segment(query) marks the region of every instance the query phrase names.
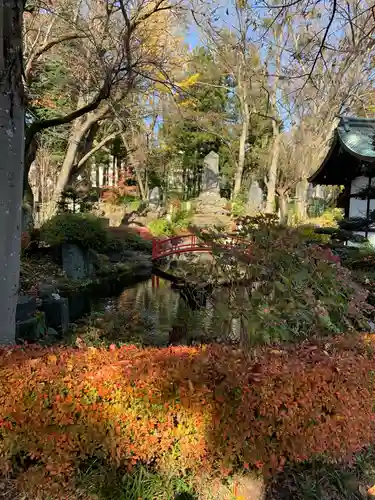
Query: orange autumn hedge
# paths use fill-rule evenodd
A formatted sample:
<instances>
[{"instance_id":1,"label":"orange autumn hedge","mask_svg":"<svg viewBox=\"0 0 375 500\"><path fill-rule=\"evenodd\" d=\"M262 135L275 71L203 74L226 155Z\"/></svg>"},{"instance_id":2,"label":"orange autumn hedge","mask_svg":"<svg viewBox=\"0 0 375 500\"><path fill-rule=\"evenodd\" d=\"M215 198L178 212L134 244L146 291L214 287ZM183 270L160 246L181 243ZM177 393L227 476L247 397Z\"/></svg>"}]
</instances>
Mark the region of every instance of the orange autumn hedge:
<instances>
[{"instance_id":1,"label":"orange autumn hedge","mask_svg":"<svg viewBox=\"0 0 375 500\"><path fill-rule=\"evenodd\" d=\"M84 349L27 347L0 351L0 466L9 470L20 461L58 478L70 477L72 470L89 457L98 457L117 466L131 467L139 461L152 467L177 471L229 470L233 467L262 467L274 470L282 467L285 461L300 461L320 454L341 458L373 442L375 437L374 405L375 359L370 341L361 336L350 339L339 338L326 345L303 344L290 350L261 349L252 354L254 361L241 351L223 346L140 349L133 346L119 349Z\"/></svg>"}]
</instances>

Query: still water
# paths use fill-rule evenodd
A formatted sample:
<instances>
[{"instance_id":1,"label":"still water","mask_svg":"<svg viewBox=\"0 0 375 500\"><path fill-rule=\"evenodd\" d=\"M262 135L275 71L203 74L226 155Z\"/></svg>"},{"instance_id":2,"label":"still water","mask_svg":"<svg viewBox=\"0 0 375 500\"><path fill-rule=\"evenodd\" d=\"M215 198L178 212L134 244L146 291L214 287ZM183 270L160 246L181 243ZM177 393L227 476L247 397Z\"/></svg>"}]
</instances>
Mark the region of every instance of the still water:
<instances>
[{"instance_id":1,"label":"still water","mask_svg":"<svg viewBox=\"0 0 375 500\"><path fill-rule=\"evenodd\" d=\"M123 328L137 330L148 338L146 342L153 345L192 344L210 341L238 341L240 334L240 321L229 314L228 303L230 299L228 289L218 289L209 294L203 302L203 306L192 308L190 303L179 290L174 289L171 282L163 279L153 279L146 280L124 288L118 295L103 299L96 305L95 310L104 310L109 318L114 318L118 317L123 319Z\"/></svg>"}]
</instances>

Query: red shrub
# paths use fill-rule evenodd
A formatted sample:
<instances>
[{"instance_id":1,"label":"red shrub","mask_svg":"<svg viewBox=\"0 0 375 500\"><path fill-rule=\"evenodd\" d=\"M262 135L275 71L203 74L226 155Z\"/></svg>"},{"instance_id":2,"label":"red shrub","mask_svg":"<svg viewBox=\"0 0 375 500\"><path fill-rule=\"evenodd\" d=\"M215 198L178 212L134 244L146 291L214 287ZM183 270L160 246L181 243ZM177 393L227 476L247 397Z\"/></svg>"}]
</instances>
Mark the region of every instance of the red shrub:
<instances>
[{"instance_id":1,"label":"red shrub","mask_svg":"<svg viewBox=\"0 0 375 500\"><path fill-rule=\"evenodd\" d=\"M375 424L373 410L375 357L360 337L351 342L340 338L324 346L314 346L307 343L289 350L260 349L254 353L253 361L242 351L223 346L141 349L131 346L121 348L76 350L68 348L52 349L32 347L0 351L0 455L3 467L10 469L16 455L30 458L50 475L66 478L71 470L88 457L101 457L114 465L131 467L138 461L161 468L199 471L206 469L257 466L272 470L280 468L287 461L298 461L321 454L340 459L374 441Z\"/></svg>"}]
</instances>

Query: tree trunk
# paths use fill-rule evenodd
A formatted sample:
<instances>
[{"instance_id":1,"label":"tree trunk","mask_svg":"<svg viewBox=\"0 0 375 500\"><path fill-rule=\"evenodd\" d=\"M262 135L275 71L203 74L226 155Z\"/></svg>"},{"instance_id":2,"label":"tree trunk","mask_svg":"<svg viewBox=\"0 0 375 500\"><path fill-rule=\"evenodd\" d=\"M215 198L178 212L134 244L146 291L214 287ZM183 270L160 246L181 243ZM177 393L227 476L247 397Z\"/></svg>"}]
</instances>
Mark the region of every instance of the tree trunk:
<instances>
[{"instance_id":1,"label":"tree trunk","mask_svg":"<svg viewBox=\"0 0 375 500\"><path fill-rule=\"evenodd\" d=\"M280 223L284 225L288 224L288 196L283 192L279 192L278 201L279 201L280 217Z\"/></svg>"},{"instance_id":2,"label":"tree trunk","mask_svg":"<svg viewBox=\"0 0 375 500\"><path fill-rule=\"evenodd\" d=\"M0 172L0 225L1 229L0 248L0 315L1 319L0 328L0 344L10 344L15 342L15 317L18 295L19 282L21 239L21 212L23 179L24 125L24 110L22 76L22 24L23 4L22 0L0 0L0 149L1 153Z\"/></svg>"},{"instance_id":3,"label":"tree trunk","mask_svg":"<svg viewBox=\"0 0 375 500\"><path fill-rule=\"evenodd\" d=\"M80 120L73 125L73 129L69 140L67 150L65 156L56 184L52 198L49 203L48 210L48 217L51 217L56 214L57 208L62 194L70 179L80 145L86 135L94 124L98 121L107 113L109 106L107 105L90 116L84 121Z\"/></svg>"},{"instance_id":4,"label":"tree trunk","mask_svg":"<svg viewBox=\"0 0 375 500\"><path fill-rule=\"evenodd\" d=\"M296 207L296 212L297 218L300 222L301 221L305 220L307 217L307 194L308 184L307 180L302 180L297 184L296 191L296 196L297 200Z\"/></svg>"},{"instance_id":5,"label":"tree trunk","mask_svg":"<svg viewBox=\"0 0 375 500\"><path fill-rule=\"evenodd\" d=\"M134 167L136 178L138 185L141 199L144 201L148 200L147 199L146 188L142 178L142 176L137 164L137 162L134 157L132 153L127 139L125 135L125 133L121 133L121 138L126 151L132 165Z\"/></svg>"},{"instance_id":6,"label":"tree trunk","mask_svg":"<svg viewBox=\"0 0 375 500\"><path fill-rule=\"evenodd\" d=\"M23 203L27 206L29 210L33 213L34 203L34 197L33 192L31 186L29 182L29 174L31 166L35 159L38 147L38 143L35 135L27 147L27 150L25 146L24 159L23 187Z\"/></svg>"},{"instance_id":7,"label":"tree trunk","mask_svg":"<svg viewBox=\"0 0 375 500\"><path fill-rule=\"evenodd\" d=\"M235 179L233 193L233 199L240 194L242 185L242 180L245 163L246 149L246 143L248 139L248 133L250 116L249 109L247 101L247 95L245 94L242 100L242 127L240 139L239 148L237 167L235 174Z\"/></svg>"},{"instance_id":8,"label":"tree trunk","mask_svg":"<svg viewBox=\"0 0 375 500\"><path fill-rule=\"evenodd\" d=\"M276 206L275 202L276 192L276 187L278 166L278 162L280 150L280 142L281 136L278 123L273 122L273 127L274 139L271 152L271 159L269 168L268 173L267 190L266 213L274 213Z\"/></svg>"}]
</instances>

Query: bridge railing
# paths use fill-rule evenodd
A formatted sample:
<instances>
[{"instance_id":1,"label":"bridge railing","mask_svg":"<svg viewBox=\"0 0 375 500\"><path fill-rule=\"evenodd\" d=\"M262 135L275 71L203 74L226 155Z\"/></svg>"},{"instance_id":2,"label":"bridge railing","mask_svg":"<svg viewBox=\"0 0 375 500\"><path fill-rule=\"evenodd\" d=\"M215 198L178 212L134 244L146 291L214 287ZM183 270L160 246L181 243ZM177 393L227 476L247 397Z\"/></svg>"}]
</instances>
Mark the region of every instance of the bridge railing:
<instances>
[{"instance_id":1,"label":"bridge railing","mask_svg":"<svg viewBox=\"0 0 375 500\"><path fill-rule=\"evenodd\" d=\"M216 235L213 242L207 243L200 238L193 234L176 236L162 240L158 239L154 239L152 245L152 258L153 260L174 254L192 251L197 252L211 252L215 248L231 249L232 248L248 250L250 246L250 242L235 235L228 234Z\"/></svg>"},{"instance_id":2,"label":"bridge railing","mask_svg":"<svg viewBox=\"0 0 375 500\"><path fill-rule=\"evenodd\" d=\"M189 251L208 251L211 247L205 243L199 238L193 234L176 236L166 239L161 240L159 239L154 239L152 245L152 258L154 259L170 255L174 253L181 253Z\"/></svg>"}]
</instances>

